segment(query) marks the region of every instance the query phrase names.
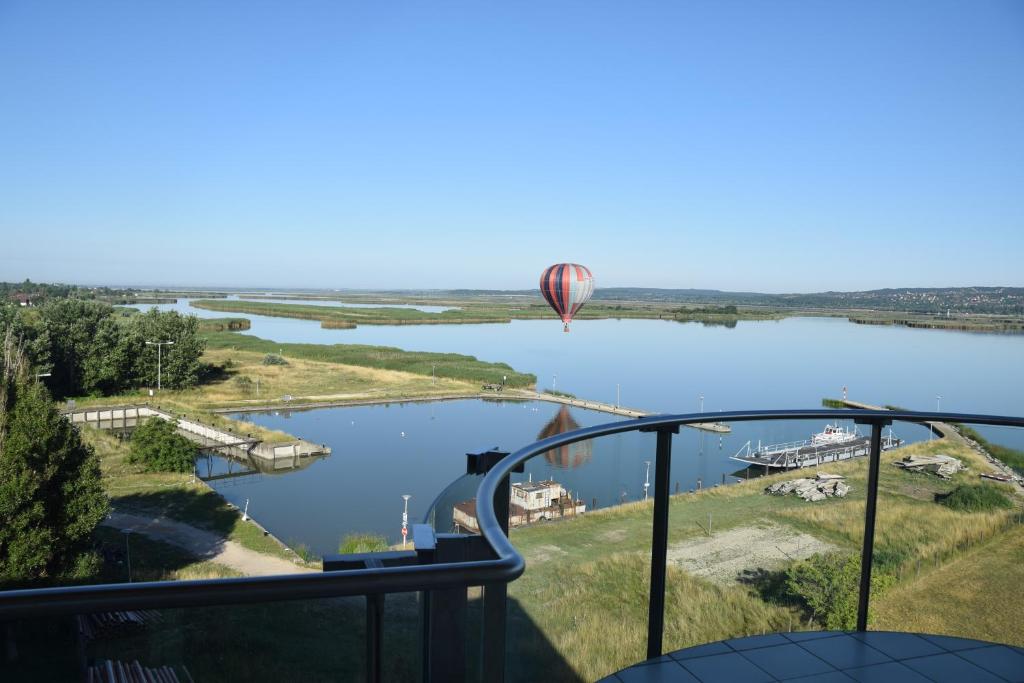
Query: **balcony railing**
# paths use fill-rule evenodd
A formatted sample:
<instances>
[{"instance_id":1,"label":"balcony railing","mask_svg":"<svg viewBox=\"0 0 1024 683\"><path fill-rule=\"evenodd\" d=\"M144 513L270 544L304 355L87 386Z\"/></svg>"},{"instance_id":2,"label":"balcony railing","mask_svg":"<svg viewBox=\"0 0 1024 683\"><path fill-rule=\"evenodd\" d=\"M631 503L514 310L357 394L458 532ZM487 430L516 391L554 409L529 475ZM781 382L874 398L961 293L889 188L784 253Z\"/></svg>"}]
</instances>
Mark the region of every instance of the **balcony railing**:
<instances>
[{"instance_id":1,"label":"balcony railing","mask_svg":"<svg viewBox=\"0 0 1024 683\"><path fill-rule=\"evenodd\" d=\"M422 679L429 681L463 681L467 675L467 588L481 587L479 674L483 681L504 680L506 667L507 586L524 572L525 562L508 537L509 477L533 457L569 444L629 432L655 433L652 534L646 654L651 659L663 653L672 441L681 426L707 421L706 413L656 416L610 423L572 431L538 441L511 454L493 451L468 456L467 472L484 476L476 493L479 535L436 534L427 524L414 526L414 550L325 557L323 573L188 581L74 586L0 592L0 621L56 615L76 615L111 611L227 605L348 596L366 596L366 671L369 681L381 679L384 603L387 594L414 592L420 594ZM867 627L878 496L882 429L895 421L919 424L940 422L1024 428L1024 418L952 413L828 409L743 411L716 413L716 420L727 423L737 422L851 419L871 429L856 627L863 632Z\"/></svg>"}]
</instances>

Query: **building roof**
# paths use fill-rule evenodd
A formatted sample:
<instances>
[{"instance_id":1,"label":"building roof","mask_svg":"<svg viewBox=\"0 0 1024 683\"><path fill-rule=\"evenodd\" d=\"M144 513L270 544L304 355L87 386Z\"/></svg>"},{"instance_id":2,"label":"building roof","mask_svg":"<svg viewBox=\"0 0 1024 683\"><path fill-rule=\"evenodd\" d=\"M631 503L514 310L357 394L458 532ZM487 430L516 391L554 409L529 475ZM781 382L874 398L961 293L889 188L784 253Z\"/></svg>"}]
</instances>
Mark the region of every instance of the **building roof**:
<instances>
[{"instance_id":1,"label":"building roof","mask_svg":"<svg viewBox=\"0 0 1024 683\"><path fill-rule=\"evenodd\" d=\"M527 492L532 492L539 491L554 487L560 487L559 483L552 480L543 480L545 481L533 482L516 482L512 483L512 487L518 488Z\"/></svg>"}]
</instances>

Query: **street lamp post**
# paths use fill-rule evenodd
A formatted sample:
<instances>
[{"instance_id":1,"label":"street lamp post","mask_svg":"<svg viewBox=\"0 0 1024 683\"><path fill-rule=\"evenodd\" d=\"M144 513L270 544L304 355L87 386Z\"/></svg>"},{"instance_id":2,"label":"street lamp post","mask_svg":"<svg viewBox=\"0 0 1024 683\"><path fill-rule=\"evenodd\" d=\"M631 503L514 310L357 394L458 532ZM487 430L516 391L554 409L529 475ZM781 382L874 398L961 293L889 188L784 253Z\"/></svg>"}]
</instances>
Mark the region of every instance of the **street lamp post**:
<instances>
[{"instance_id":1,"label":"street lamp post","mask_svg":"<svg viewBox=\"0 0 1024 683\"><path fill-rule=\"evenodd\" d=\"M173 345L174 341L145 341L146 345L156 345L158 349L158 392L161 388L162 360L162 345Z\"/></svg>"},{"instance_id":2,"label":"street lamp post","mask_svg":"<svg viewBox=\"0 0 1024 683\"><path fill-rule=\"evenodd\" d=\"M402 496L404 503L404 509L402 517L402 525L403 547L405 550L408 531L408 502L411 497L409 494L403 494Z\"/></svg>"},{"instance_id":3,"label":"street lamp post","mask_svg":"<svg viewBox=\"0 0 1024 683\"><path fill-rule=\"evenodd\" d=\"M432 364L432 385L435 384L436 380L435 373L436 364Z\"/></svg>"},{"instance_id":4,"label":"street lamp post","mask_svg":"<svg viewBox=\"0 0 1024 683\"><path fill-rule=\"evenodd\" d=\"M620 404L620 385L618 382L616 385L616 401L615 405L617 409L618 408Z\"/></svg>"},{"instance_id":5,"label":"street lamp post","mask_svg":"<svg viewBox=\"0 0 1024 683\"><path fill-rule=\"evenodd\" d=\"M648 498L648 495L650 483L649 478L651 461L644 461L646 468L645 481L643 485L644 494L644 498L645 502Z\"/></svg>"},{"instance_id":6,"label":"street lamp post","mask_svg":"<svg viewBox=\"0 0 1024 683\"><path fill-rule=\"evenodd\" d=\"M703 413L704 396L700 394L699 399L699 413Z\"/></svg>"},{"instance_id":7,"label":"street lamp post","mask_svg":"<svg viewBox=\"0 0 1024 683\"><path fill-rule=\"evenodd\" d=\"M553 391L557 389L557 374L553 375L552 389Z\"/></svg>"}]
</instances>

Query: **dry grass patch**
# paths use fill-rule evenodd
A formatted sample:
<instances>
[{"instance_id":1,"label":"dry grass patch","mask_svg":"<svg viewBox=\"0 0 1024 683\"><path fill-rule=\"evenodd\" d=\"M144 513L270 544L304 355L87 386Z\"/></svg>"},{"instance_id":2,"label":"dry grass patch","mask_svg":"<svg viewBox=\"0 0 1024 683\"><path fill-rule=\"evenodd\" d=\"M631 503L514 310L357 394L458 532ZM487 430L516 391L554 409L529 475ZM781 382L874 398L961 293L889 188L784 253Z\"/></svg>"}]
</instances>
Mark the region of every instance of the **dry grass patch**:
<instances>
[{"instance_id":1,"label":"dry grass patch","mask_svg":"<svg viewBox=\"0 0 1024 683\"><path fill-rule=\"evenodd\" d=\"M650 559L639 553L619 553L596 561L564 566L555 579L549 572L530 580L529 575L510 585L510 595L517 607L510 617L509 660L519 662L524 669L516 672L516 680L547 680L547 672L560 668L552 658L561 657L582 680L595 680L644 658L646 646ZM795 620L788 610L765 604L741 587L730 588L718 586L669 566L666 596L665 651L730 637L787 629Z\"/></svg>"},{"instance_id":2,"label":"dry grass patch","mask_svg":"<svg viewBox=\"0 0 1024 683\"><path fill-rule=\"evenodd\" d=\"M1024 527L1018 526L1009 531L973 548L957 558L915 580L898 585L872 604L872 628L933 633L1010 643L1017 646L1024 646L1024 621L1020 616L1020 588L1024 580Z\"/></svg>"},{"instance_id":3,"label":"dry grass patch","mask_svg":"<svg viewBox=\"0 0 1024 683\"><path fill-rule=\"evenodd\" d=\"M475 392L480 386L470 382L439 377L432 379L423 375L406 372L286 357L287 365L263 365L264 353L211 348L203 357L206 362L226 366L229 376L220 381L192 390L195 402L220 405L243 405L247 403L265 403L279 401L285 394L299 399L322 400L367 399ZM249 383L239 383L238 377L249 377ZM256 382L258 378L260 395L256 397Z\"/></svg>"}]
</instances>

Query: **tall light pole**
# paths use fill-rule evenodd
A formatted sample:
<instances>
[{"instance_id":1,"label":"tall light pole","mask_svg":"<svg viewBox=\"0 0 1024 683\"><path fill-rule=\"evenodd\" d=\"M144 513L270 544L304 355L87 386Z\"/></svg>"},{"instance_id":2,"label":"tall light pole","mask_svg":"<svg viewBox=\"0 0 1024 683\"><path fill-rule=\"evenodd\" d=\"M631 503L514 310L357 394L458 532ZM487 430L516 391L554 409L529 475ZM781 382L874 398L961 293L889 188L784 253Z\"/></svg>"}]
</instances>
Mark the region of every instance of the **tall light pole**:
<instances>
[{"instance_id":1,"label":"tall light pole","mask_svg":"<svg viewBox=\"0 0 1024 683\"><path fill-rule=\"evenodd\" d=\"M556 390L557 378L557 374L555 374L554 376L553 374L552 391Z\"/></svg>"},{"instance_id":2,"label":"tall light pole","mask_svg":"<svg viewBox=\"0 0 1024 683\"><path fill-rule=\"evenodd\" d=\"M703 414L703 409L704 397L705 396L701 395L699 397L699 412Z\"/></svg>"},{"instance_id":3,"label":"tall light pole","mask_svg":"<svg viewBox=\"0 0 1024 683\"><path fill-rule=\"evenodd\" d=\"M402 525L403 547L405 550L408 531L408 502L411 497L409 494L403 494L402 496L404 503L404 509L402 517Z\"/></svg>"},{"instance_id":4,"label":"tall light pole","mask_svg":"<svg viewBox=\"0 0 1024 683\"><path fill-rule=\"evenodd\" d=\"M432 364L432 385L436 383L435 372L436 364Z\"/></svg>"},{"instance_id":5,"label":"tall light pole","mask_svg":"<svg viewBox=\"0 0 1024 683\"><path fill-rule=\"evenodd\" d=\"M643 486L644 492L644 500L648 500L648 492L650 484L649 477L651 461L647 460L649 461L644 461L646 466L645 482Z\"/></svg>"},{"instance_id":6,"label":"tall light pole","mask_svg":"<svg viewBox=\"0 0 1024 683\"><path fill-rule=\"evenodd\" d=\"M158 348L158 392L161 388L162 357L162 345L173 345L174 341L145 341L146 345L156 345Z\"/></svg>"},{"instance_id":7,"label":"tall light pole","mask_svg":"<svg viewBox=\"0 0 1024 683\"><path fill-rule=\"evenodd\" d=\"M620 402L620 385L618 382L616 385L616 401L615 406L619 408Z\"/></svg>"}]
</instances>

